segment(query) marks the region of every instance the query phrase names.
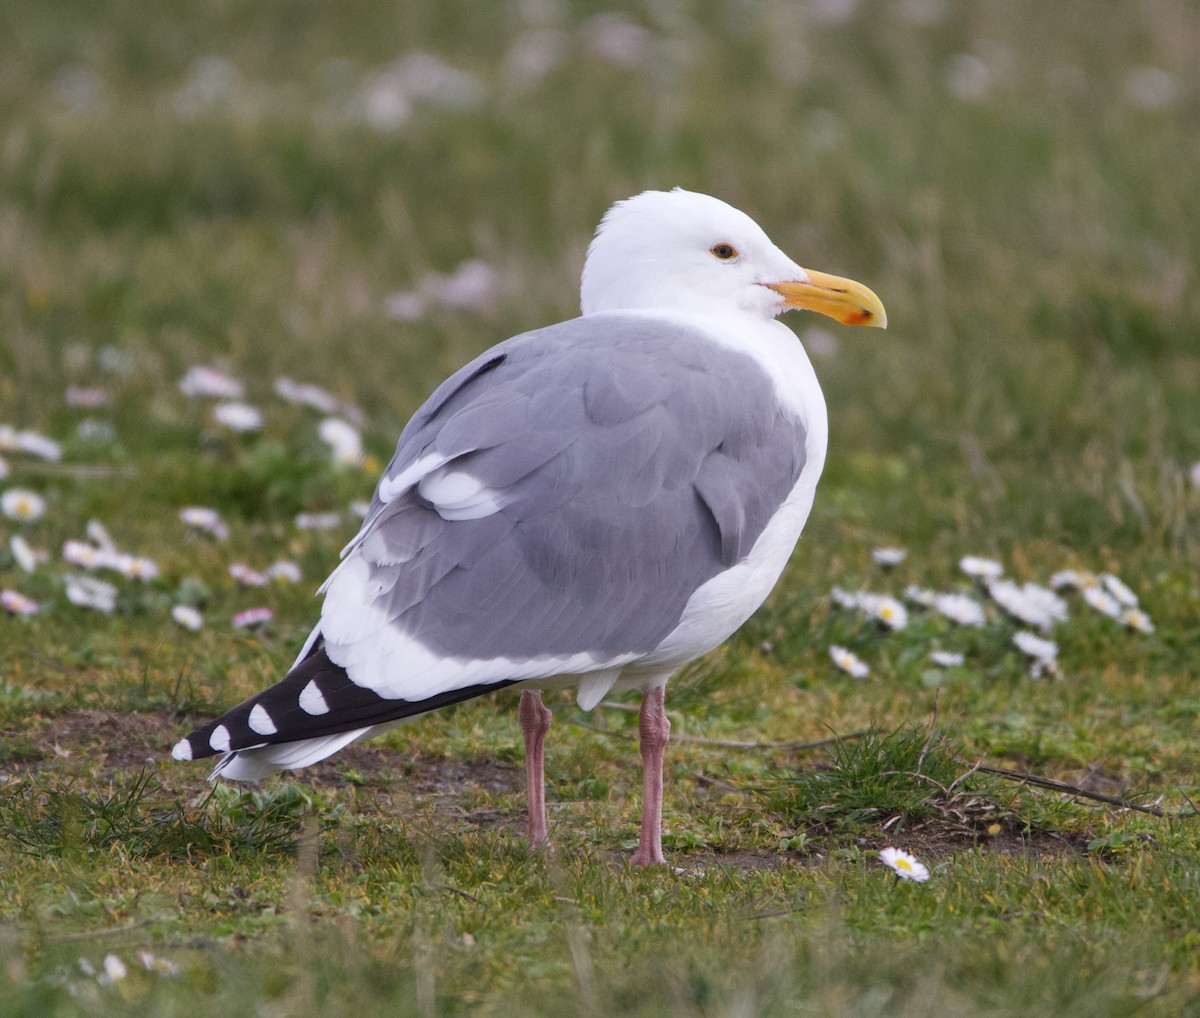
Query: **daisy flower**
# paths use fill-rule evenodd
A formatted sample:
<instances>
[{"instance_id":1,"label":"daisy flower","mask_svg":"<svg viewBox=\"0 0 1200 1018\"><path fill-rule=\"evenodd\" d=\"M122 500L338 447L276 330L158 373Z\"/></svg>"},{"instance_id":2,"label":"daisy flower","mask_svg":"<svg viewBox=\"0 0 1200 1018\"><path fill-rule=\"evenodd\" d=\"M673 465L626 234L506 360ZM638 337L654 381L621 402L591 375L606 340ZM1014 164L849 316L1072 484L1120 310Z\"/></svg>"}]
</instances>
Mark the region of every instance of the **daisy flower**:
<instances>
[{"instance_id":1,"label":"daisy flower","mask_svg":"<svg viewBox=\"0 0 1200 1018\"><path fill-rule=\"evenodd\" d=\"M218 424L238 433L254 432L262 428L262 414L257 408L241 402L224 402L218 404L213 408L212 415L214 421Z\"/></svg>"},{"instance_id":2,"label":"daisy flower","mask_svg":"<svg viewBox=\"0 0 1200 1018\"><path fill-rule=\"evenodd\" d=\"M180 974L179 966L173 962L156 956L148 950L138 950L137 957L145 970L172 976L176 976Z\"/></svg>"},{"instance_id":3,"label":"daisy flower","mask_svg":"<svg viewBox=\"0 0 1200 1018\"><path fill-rule=\"evenodd\" d=\"M155 561L146 557L140 557L127 554L119 554L114 561L114 568L123 576L128 579L138 579L144 581L150 581L160 576L160 569Z\"/></svg>"},{"instance_id":4,"label":"daisy flower","mask_svg":"<svg viewBox=\"0 0 1200 1018\"><path fill-rule=\"evenodd\" d=\"M1046 630L1052 627L1056 622L1066 620L1069 611L1067 604L1051 590L1029 582L1019 586L1012 581L1001 579L990 583L987 588L989 594L1003 610L1018 621Z\"/></svg>"},{"instance_id":5,"label":"daisy flower","mask_svg":"<svg viewBox=\"0 0 1200 1018\"><path fill-rule=\"evenodd\" d=\"M1100 576L1100 580L1107 592L1122 605L1131 608L1135 608L1139 605L1137 595L1122 581L1116 576L1110 573L1105 573Z\"/></svg>"},{"instance_id":6,"label":"daisy flower","mask_svg":"<svg viewBox=\"0 0 1200 1018\"><path fill-rule=\"evenodd\" d=\"M191 631L199 631L203 626L203 617L197 609L189 605L176 605L171 610L172 617L177 624Z\"/></svg>"},{"instance_id":7,"label":"daisy flower","mask_svg":"<svg viewBox=\"0 0 1200 1018\"><path fill-rule=\"evenodd\" d=\"M1083 590L1083 597L1087 604L1096 611L1114 619L1121 619L1122 607L1115 597L1100 587L1093 587Z\"/></svg>"},{"instance_id":8,"label":"daisy flower","mask_svg":"<svg viewBox=\"0 0 1200 1018\"><path fill-rule=\"evenodd\" d=\"M926 882L929 878L929 871L927 867L906 851L892 847L887 847L879 852L879 859L900 879L916 882Z\"/></svg>"},{"instance_id":9,"label":"daisy flower","mask_svg":"<svg viewBox=\"0 0 1200 1018\"><path fill-rule=\"evenodd\" d=\"M333 529L341 525L342 519L341 514L337 512L314 513L308 512L301 512L295 516L295 525L300 529L323 530Z\"/></svg>"},{"instance_id":10,"label":"daisy flower","mask_svg":"<svg viewBox=\"0 0 1200 1018\"><path fill-rule=\"evenodd\" d=\"M964 655L960 653L936 650L929 653L929 658L932 663L943 668L960 667L964 662Z\"/></svg>"},{"instance_id":11,"label":"daisy flower","mask_svg":"<svg viewBox=\"0 0 1200 1018\"><path fill-rule=\"evenodd\" d=\"M2 589L0 593L0 607L12 615L28 615L37 614L41 609L38 603L18 592L10 589Z\"/></svg>"},{"instance_id":12,"label":"daisy flower","mask_svg":"<svg viewBox=\"0 0 1200 1018\"><path fill-rule=\"evenodd\" d=\"M1070 570L1063 570L1053 574L1050 578L1049 585L1054 590L1066 589L1082 590L1095 585L1099 581L1095 574L1086 571Z\"/></svg>"},{"instance_id":13,"label":"daisy flower","mask_svg":"<svg viewBox=\"0 0 1200 1018\"><path fill-rule=\"evenodd\" d=\"M118 982L126 978L128 973L125 963L115 954L108 954L104 959L103 963L104 973L96 979L102 984L109 985Z\"/></svg>"},{"instance_id":14,"label":"daisy flower","mask_svg":"<svg viewBox=\"0 0 1200 1018\"><path fill-rule=\"evenodd\" d=\"M179 517L182 522L191 527L208 533L220 540L226 540L229 536L229 529L216 509L205 507L185 507L179 510Z\"/></svg>"},{"instance_id":15,"label":"daisy flower","mask_svg":"<svg viewBox=\"0 0 1200 1018\"><path fill-rule=\"evenodd\" d=\"M859 606L874 619L880 622L890 629L897 630L904 628L908 621L908 613L904 606L894 598L889 596L865 593L859 596Z\"/></svg>"},{"instance_id":16,"label":"daisy flower","mask_svg":"<svg viewBox=\"0 0 1200 1018\"><path fill-rule=\"evenodd\" d=\"M274 390L279 397L292 404L309 406L323 413L330 414L335 413L340 407L340 401L331 393L317 385L297 382L287 376L275 379Z\"/></svg>"},{"instance_id":17,"label":"daisy flower","mask_svg":"<svg viewBox=\"0 0 1200 1018\"><path fill-rule=\"evenodd\" d=\"M273 613L271 609L264 607L258 607L245 610L235 615L231 620L233 627L240 628L253 629L270 622L273 618Z\"/></svg>"},{"instance_id":18,"label":"daisy flower","mask_svg":"<svg viewBox=\"0 0 1200 1018\"><path fill-rule=\"evenodd\" d=\"M363 452L361 436L356 428L345 420L335 417L329 417L322 421L318 429L319 436L330 448L337 462L352 465L358 464L362 459Z\"/></svg>"},{"instance_id":19,"label":"daisy flower","mask_svg":"<svg viewBox=\"0 0 1200 1018\"><path fill-rule=\"evenodd\" d=\"M244 386L241 381L214 368L198 365L190 367L179 385L181 392L188 397L205 397L232 400L241 399L244 394Z\"/></svg>"},{"instance_id":20,"label":"daisy flower","mask_svg":"<svg viewBox=\"0 0 1200 1018\"><path fill-rule=\"evenodd\" d=\"M63 544L62 553L64 560L71 564L87 569L93 569L108 568L112 558L103 550L87 542L75 540L68 540Z\"/></svg>"},{"instance_id":21,"label":"daisy flower","mask_svg":"<svg viewBox=\"0 0 1200 1018\"><path fill-rule=\"evenodd\" d=\"M9 546L14 559L21 570L27 573L34 573L40 563L47 560L48 556L46 552L34 548L22 537L17 534L10 538Z\"/></svg>"},{"instance_id":22,"label":"daisy flower","mask_svg":"<svg viewBox=\"0 0 1200 1018\"><path fill-rule=\"evenodd\" d=\"M961 570L967 575L977 580L989 580L998 578L1004 573L1003 566L998 561L976 556L966 556L961 559L959 565Z\"/></svg>"},{"instance_id":23,"label":"daisy flower","mask_svg":"<svg viewBox=\"0 0 1200 1018\"><path fill-rule=\"evenodd\" d=\"M265 570L265 575L271 579L287 582L297 583L302 580L302 573L298 565L288 560L278 560Z\"/></svg>"},{"instance_id":24,"label":"daisy flower","mask_svg":"<svg viewBox=\"0 0 1200 1018\"><path fill-rule=\"evenodd\" d=\"M1044 639L1028 631L1017 631L1012 638L1013 644L1031 660L1031 674L1033 678L1039 678L1044 670L1056 675L1058 671L1057 659L1058 647L1054 641Z\"/></svg>"},{"instance_id":25,"label":"daisy flower","mask_svg":"<svg viewBox=\"0 0 1200 1018\"><path fill-rule=\"evenodd\" d=\"M349 511L360 519L365 518L369 511L371 503L365 500L354 500L349 507Z\"/></svg>"},{"instance_id":26,"label":"daisy flower","mask_svg":"<svg viewBox=\"0 0 1200 1018\"><path fill-rule=\"evenodd\" d=\"M65 398L67 405L72 407L95 408L106 406L109 401L108 391L100 387L83 387L71 385L67 388Z\"/></svg>"},{"instance_id":27,"label":"daisy flower","mask_svg":"<svg viewBox=\"0 0 1200 1018\"><path fill-rule=\"evenodd\" d=\"M886 568L891 568L903 562L907 555L906 549L898 547L881 547L873 550L871 554L875 563Z\"/></svg>"},{"instance_id":28,"label":"daisy flower","mask_svg":"<svg viewBox=\"0 0 1200 1018\"><path fill-rule=\"evenodd\" d=\"M88 576L72 576L67 578L66 596L71 603L77 606L94 609L110 615L115 609L117 593L116 587L109 583Z\"/></svg>"},{"instance_id":29,"label":"daisy flower","mask_svg":"<svg viewBox=\"0 0 1200 1018\"><path fill-rule=\"evenodd\" d=\"M1149 634L1154 632L1155 628L1147 613L1137 608L1125 608L1120 617L1120 621L1128 627L1137 631Z\"/></svg>"},{"instance_id":30,"label":"daisy flower","mask_svg":"<svg viewBox=\"0 0 1200 1018\"><path fill-rule=\"evenodd\" d=\"M857 609L860 605L860 599L858 594L849 592L839 587L835 587L830 591L830 596L833 603L839 607L846 609Z\"/></svg>"},{"instance_id":31,"label":"daisy flower","mask_svg":"<svg viewBox=\"0 0 1200 1018\"><path fill-rule=\"evenodd\" d=\"M0 426L0 450L22 453L46 460L57 462L62 458L62 448L58 442L37 432L29 430L17 431L8 426Z\"/></svg>"},{"instance_id":32,"label":"daisy flower","mask_svg":"<svg viewBox=\"0 0 1200 1018\"><path fill-rule=\"evenodd\" d=\"M232 563L228 569L229 573L240 585L250 587L259 587L264 586L269 582L267 576L263 573L255 570L243 563Z\"/></svg>"},{"instance_id":33,"label":"daisy flower","mask_svg":"<svg viewBox=\"0 0 1200 1018\"><path fill-rule=\"evenodd\" d=\"M983 606L969 596L952 593L938 593L933 596L932 606L937 612L956 624L964 626L982 626L987 622Z\"/></svg>"},{"instance_id":34,"label":"daisy flower","mask_svg":"<svg viewBox=\"0 0 1200 1018\"><path fill-rule=\"evenodd\" d=\"M908 600L923 607L934 607L934 606L939 595L933 591L919 588L914 585L910 585L905 589L903 597Z\"/></svg>"},{"instance_id":35,"label":"daisy flower","mask_svg":"<svg viewBox=\"0 0 1200 1018\"><path fill-rule=\"evenodd\" d=\"M46 503L39 495L32 491L20 488L6 490L0 498L0 511L8 518L21 523L33 522L44 516L46 509Z\"/></svg>"},{"instance_id":36,"label":"daisy flower","mask_svg":"<svg viewBox=\"0 0 1200 1018\"><path fill-rule=\"evenodd\" d=\"M854 678L859 679L866 677L869 673L869 667L848 649L835 645L829 649L830 656L836 666Z\"/></svg>"}]
</instances>

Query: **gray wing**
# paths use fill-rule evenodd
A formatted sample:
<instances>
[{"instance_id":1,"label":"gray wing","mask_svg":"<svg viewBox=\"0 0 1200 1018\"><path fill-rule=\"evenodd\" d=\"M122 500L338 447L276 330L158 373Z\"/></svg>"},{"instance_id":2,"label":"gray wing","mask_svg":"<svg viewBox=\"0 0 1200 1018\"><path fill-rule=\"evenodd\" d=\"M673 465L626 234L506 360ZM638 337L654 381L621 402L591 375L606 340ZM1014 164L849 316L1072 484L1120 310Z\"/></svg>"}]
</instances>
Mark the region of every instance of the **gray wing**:
<instances>
[{"instance_id":1,"label":"gray wing","mask_svg":"<svg viewBox=\"0 0 1200 1018\"><path fill-rule=\"evenodd\" d=\"M587 654L599 662L651 651L677 626L688 598L700 585L744 558L794 485L804 464L804 428L779 410L771 380L751 358L719 346L690 330L635 316L594 315L515 337L463 368L440 387L406 427L362 529L330 583L321 626L331 656L359 680L391 696L414 693L403 677L405 649L417 645L434 658L517 663ZM380 675L360 674L379 665Z\"/></svg>"}]
</instances>

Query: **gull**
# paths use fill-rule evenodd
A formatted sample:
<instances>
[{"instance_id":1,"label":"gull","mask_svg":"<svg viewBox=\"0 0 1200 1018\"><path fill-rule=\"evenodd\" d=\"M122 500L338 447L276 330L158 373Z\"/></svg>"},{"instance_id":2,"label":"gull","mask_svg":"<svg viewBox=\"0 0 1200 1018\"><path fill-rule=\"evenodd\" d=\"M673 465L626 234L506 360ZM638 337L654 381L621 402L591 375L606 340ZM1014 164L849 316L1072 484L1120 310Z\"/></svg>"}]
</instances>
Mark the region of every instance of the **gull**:
<instances>
[{"instance_id":1,"label":"gull","mask_svg":"<svg viewBox=\"0 0 1200 1018\"><path fill-rule=\"evenodd\" d=\"M828 411L803 345L776 316L789 309L809 309L851 325L886 326L884 306L860 283L802 268L781 251L750 217L714 197L678 189L643 193L615 204L602 219L584 262L580 317L509 338L446 379L406 425L358 532L324 584L320 620L284 678L176 743L172 755L181 761L222 754L211 777L251 781L281 770L301 768L420 714L509 687L522 689L517 714L525 743L529 842L547 843L543 745L552 720L541 691L576 686L579 708L591 711L607 694L640 689L639 738L643 769L642 817L634 864L662 863L663 754L670 735L664 687L681 666L715 649L747 620L774 587L806 523L826 454Z\"/></svg>"}]
</instances>

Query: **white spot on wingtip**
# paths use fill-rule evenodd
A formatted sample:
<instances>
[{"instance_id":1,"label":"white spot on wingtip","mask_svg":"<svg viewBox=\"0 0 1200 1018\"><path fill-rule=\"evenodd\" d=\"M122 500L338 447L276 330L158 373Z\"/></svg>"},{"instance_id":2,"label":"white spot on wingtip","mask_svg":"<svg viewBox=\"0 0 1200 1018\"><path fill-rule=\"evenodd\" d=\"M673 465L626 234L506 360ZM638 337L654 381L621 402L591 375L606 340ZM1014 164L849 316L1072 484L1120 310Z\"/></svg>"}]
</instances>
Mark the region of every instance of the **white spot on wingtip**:
<instances>
[{"instance_id":1,"label":"white spot on wingtip","mask_svg":"<svg viewBox=\"0 0 1200 1018\"><path fill-rule=\"evenodd\" d=\"M256 704L250 713L248 720L248 725L255 733L266 736L277 734L277 727L264 707L260 704Z\"/></svg>"},{"instance_id":2,"label":"white spot on wingtip","mask_svg":"<svg viewBox=\"0 0 1200 1018\"><path fill-rule=\"evenodd\" d=\"M184 761L189 761L193 759L193 754L190 742L187 737L178 741L174 746L171 754L174 759Z\"/></svg>"},{"instance_id":3,"label":"white spot on wingtip","mask_svg":"<svg viewBox=\"0 0 1200 1018\"><path fill-rule=\"evenodd\" d=\"M231 738L230 733L227 727L223 725L219 725L212 732L209 739L209 744L212 749L218 752L226 752L230 750Z\"/></svg>"},{"instance_id":4,"label":"white spot on wingtip","mask_svg":"<svg viewBox=\"0 0 1200 1018\"><path fill-rule=\"evenodd\" d=\"M329 712L329 708L322 694L314 681L310 681L303 689L299 696L299 706L308 714L314 716L323 715Z\"/></svg>"}]
</instances>

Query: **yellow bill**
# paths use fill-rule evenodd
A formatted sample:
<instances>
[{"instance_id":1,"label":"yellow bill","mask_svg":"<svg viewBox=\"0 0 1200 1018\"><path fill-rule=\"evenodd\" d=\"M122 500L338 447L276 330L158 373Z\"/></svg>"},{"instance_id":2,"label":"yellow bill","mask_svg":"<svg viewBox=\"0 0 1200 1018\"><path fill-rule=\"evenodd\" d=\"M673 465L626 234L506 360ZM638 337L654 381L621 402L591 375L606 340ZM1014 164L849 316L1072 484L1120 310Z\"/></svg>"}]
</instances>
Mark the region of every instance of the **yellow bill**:
<instances>
[{"instance_id":1,"label":"yellow bill","mask_svg":"<svg viewBox=\"0 0 1200 1018\"><path fill-rule=\"evenodd\" d=\"M882 302L872 290L856 281L806 269L810 281L786 281L764 284L784 298L786 307L811 310L833 318L842 324L886 328L887 316Z\"/></svg>"}]
</instances>

